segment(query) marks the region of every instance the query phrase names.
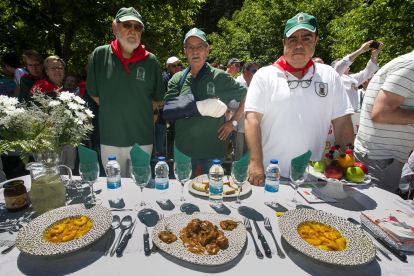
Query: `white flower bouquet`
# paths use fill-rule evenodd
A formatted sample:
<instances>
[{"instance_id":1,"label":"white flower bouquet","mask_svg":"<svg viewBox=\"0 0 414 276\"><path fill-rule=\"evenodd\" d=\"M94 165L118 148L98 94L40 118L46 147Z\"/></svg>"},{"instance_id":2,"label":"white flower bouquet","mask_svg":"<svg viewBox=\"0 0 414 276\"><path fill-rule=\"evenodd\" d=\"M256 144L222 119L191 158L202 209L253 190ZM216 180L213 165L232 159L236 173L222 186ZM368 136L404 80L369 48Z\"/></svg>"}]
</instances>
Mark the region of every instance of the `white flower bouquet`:
<instances>
[{"instance_id":1,"label":"white flower bouquet","mask_svg":"<svg viewBox=\"0 0 414 276\"><path fill-rule=\"evenodd\" d=\"M32 153L46 151L61 152L65 146L70 145L76 147L80 145L82 141L88 139L88 134L92 133L93 129L92 125L88 123L88 118L94 117L93 113L85 105L85 101L79 97L69 92L56 92L56 99L52 99L44 93L39 92L32 94L32 101L28 103L19 103L17 99L0 95L0 137L0 153L7 153L11 151L19 150L24 163L28 162L29 155Z\"/></svg>"}]
</instances>

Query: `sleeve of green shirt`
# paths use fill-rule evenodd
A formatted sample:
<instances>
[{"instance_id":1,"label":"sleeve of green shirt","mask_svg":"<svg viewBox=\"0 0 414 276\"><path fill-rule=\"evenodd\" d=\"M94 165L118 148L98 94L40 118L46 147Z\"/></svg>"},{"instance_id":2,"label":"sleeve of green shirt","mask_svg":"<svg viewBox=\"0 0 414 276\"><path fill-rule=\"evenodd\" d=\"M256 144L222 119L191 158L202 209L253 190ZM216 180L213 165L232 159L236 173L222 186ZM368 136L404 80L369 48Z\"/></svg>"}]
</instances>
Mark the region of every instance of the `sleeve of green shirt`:
<instances>
[{"instance_id":1,"label":"sleeve of green shirt","mask_svg":"<svg viewBox=\"0 0 414 276\"><path fill-rule=\"evenodd\" d=\"M164 101L166 101L172 98L177 97L178 97L180 93L179 90L179 84L182 74L183 70L182 72L176 73L170 80L168 84L168 90L164 97Z\"/></svg>"},{"instance_id":2,"label":"sleeve of green shirt","mask_svg":"<svg viewBox=\"0 0 414 276\"><path fill-rule=\"evenodd\" d=\"M95 97L99 97L99 92L96 85L97 84L96 67L96 61L98 53L97 49L95 49L90 59L89 70L87 75L86 88L90 96Z\"/></svg>"},{"instance_id":3,"label":"sleeve of green shirt","mask_svg":"<svg viewBox=\"0 0 414 276\"><path fill-rule=\"evenodd\" d=\"M220 100L226 104L227 104L232 100L234 99L239 102L245 97L247 93L247 89L241 85L237 82L235 80L232 75L228 74L223 74L226 79L224 81L227 85L225 86L224 93L221 93L220 98Z\"/></svg>"}]
</instances>

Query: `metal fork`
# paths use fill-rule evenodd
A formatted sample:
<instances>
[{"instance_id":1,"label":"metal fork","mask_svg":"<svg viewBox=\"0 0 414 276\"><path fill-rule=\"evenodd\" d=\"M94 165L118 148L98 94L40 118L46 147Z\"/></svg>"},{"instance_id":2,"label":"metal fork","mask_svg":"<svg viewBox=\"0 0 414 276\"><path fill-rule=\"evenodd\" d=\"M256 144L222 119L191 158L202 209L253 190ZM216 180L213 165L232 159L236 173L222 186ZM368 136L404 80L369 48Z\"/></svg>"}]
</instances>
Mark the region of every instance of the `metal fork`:
<instances>
[{"instance_id":1,"label":"metal fork","mask_svg":"<svg viewBox=\"0 0 414 276\"><path fill-rule=\"evenodd\" d=\"M244 225L246 229L250 234L253 240L255 247L257 256L259 259L263 259L264 257L257 244L253 234L252 232L252 228L249 219L245 218L244 219Z\"/></svg>"},{"instance_id":2,"label":"metal fork","mask_svg":"<svg viewBox=\"0 0 414 276\"><path fill-rule=\"evenodd\" d=\"M152 246L151 253L156 253L158 251L158 247L154 244L154 240L152 243ZM157 221L160 221L164 219L164 214L159 213L161 214L159 214L159 220Z\"/></svg>"},{"instance_id":3,"label":"metal fork","mask_svg":"<svg viewBox=\"0 0 414 276\"><path fill-rule=\"evenodd\" d=\"M274 235L272 231L272 227L270 223L270 221L268 217L265 217L264 223L265 229L269 231L276 245L277 251L278 256L283 259L284 257L285 259L285 255L282 251L278 244L277 240L276 240Z\"/></svg>"}]
</instances>

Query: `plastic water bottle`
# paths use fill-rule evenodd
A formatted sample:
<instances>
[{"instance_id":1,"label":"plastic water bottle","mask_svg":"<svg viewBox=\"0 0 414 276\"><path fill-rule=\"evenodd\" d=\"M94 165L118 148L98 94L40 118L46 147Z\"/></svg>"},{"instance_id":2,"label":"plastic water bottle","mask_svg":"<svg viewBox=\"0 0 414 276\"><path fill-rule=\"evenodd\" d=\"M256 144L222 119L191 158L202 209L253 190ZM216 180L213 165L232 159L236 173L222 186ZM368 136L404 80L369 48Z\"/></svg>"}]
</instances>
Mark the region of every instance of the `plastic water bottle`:
<instances>
[{"instance_id":1,"label":"plastic water bottle","mask_svg":"<svg viewBox=\"0 0 414 276\"><path fill-rule=\"evenodd\" d=\"M166 204L168 198L166 198L166 193L169 187L169 169L168 165L165 161L165 157L158 157L158 162L155 167L155 186L157 193L157 202L158 202L162 204Z\"/></svg>"},{"instance_id":2,"label":"plastic water bottle","mask_svg":"<svg viewBox=\"0 0 414 276\"><path fill-rule=\"evenodd\" d=\"M222 205L223 201L223 181L224 171L219 160L215 159L217 160L213 160L213 165L210 169L209 174L209 199L210 205L214 206L215 207L219 207Z\"/></svg>"},{"instance_id":3,"label":"plastic water bottle","mask_svg":"<svg viewBox=\"0 0 414 276\"><path fill-rule=\"evenodd\" d=\"M105 170L107 178L107 190L109 202L111 206L115 206L121 202L122 198L121 176L120 171L120 164L116 161L116 157L114 156L109 156L108 158L108 162L106 166L106 170Z\"/></svg>"},{"instance_id":4,"label":"plastic water bottle","mask_svg":"<svg viewBox=\"0 0 414 276\"><path fill-rule=\"evenodd\" d=\"M265 204L271 206L276 207L277 205L277 201L276 199L279 188L280 169L278 165L278 160L274 159L271 159L269 166L267 168L265 173L266 177L265 182L265 187L264 191L265 195L265 201L264 199Z\"/></svg>"}]
</instances>

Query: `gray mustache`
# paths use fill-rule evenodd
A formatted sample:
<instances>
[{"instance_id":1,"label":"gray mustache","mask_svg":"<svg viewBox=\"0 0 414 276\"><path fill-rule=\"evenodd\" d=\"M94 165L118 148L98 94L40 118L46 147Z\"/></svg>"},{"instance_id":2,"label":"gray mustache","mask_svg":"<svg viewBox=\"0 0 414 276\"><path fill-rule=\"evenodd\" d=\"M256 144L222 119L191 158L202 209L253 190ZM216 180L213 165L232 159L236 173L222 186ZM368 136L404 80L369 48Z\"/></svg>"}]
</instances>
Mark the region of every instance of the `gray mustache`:
<instances>
[{"instance_id":1,"label":"gray mustache","mask_svg":"<svg viewBox=\"0 0 414 276\"><path fill-rule=\"evenodd\" d=\"M190 60L191 59L192 60L194 58L200 58L201 60L201 55L198 54L191 56Z\"/></svg>"}]
</instances>

